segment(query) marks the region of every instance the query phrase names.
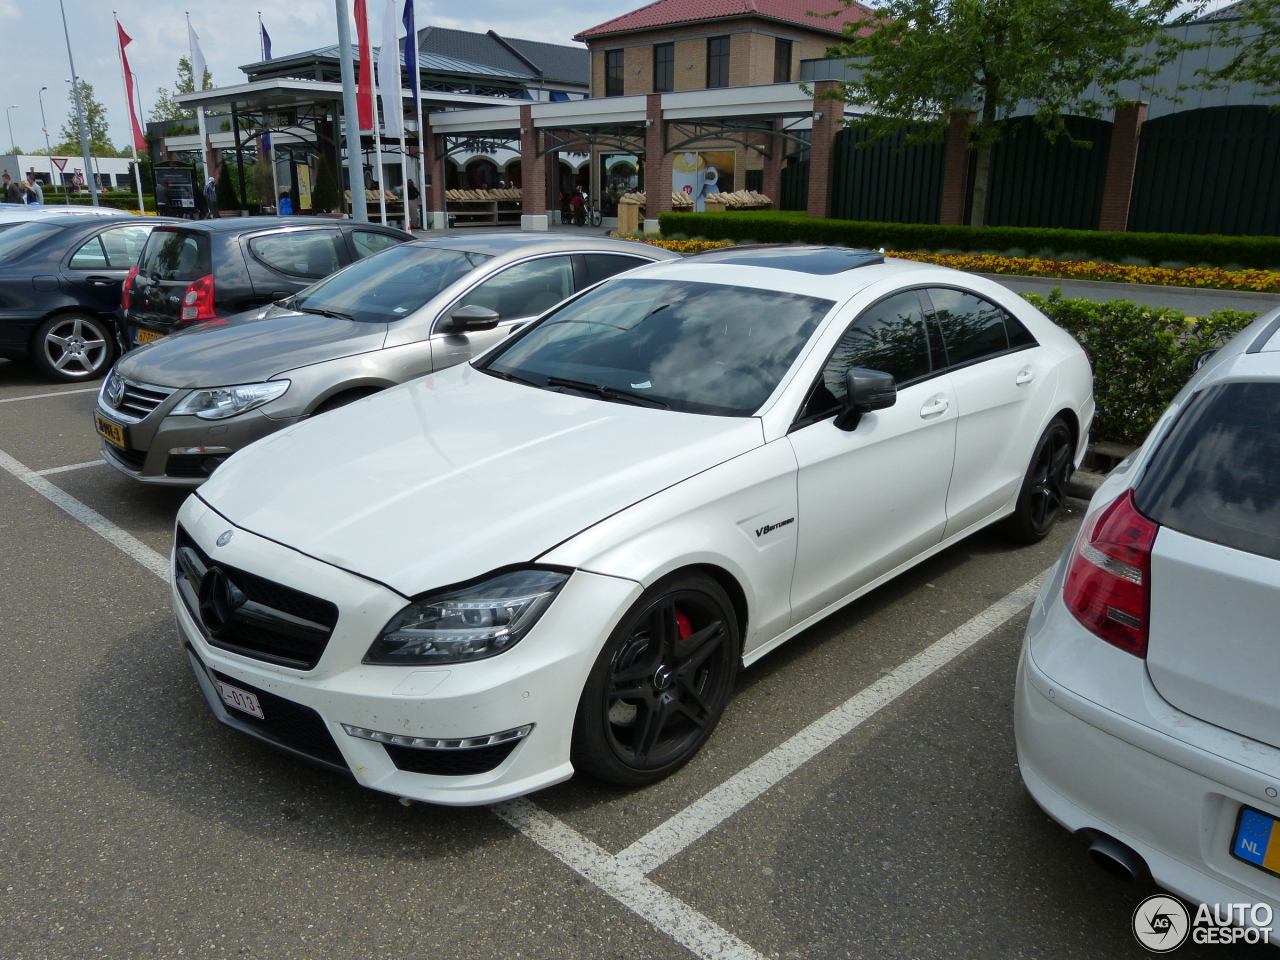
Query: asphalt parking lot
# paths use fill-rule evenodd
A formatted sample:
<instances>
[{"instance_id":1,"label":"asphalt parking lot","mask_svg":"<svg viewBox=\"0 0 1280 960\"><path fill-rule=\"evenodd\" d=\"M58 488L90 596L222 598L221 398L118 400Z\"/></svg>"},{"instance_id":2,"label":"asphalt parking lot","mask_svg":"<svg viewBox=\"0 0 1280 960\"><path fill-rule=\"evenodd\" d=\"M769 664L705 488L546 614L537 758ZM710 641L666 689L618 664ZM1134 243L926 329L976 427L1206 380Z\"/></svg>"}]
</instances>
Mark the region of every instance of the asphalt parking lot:
<instances>
[{"instance_id":1,"label":"asphalt parking lot","mask_svg":"<svg viewBox=\"0 0 1280 960\"><path fill-rule=\"evenodd\" d=\"M184 493L135 485L100 461L90 419L92 386L50 386L26 366L0 361L0 621L6 646L0 688L0 958L422 958L1135 958L1147 955L1129 932L1133 908L1155 888L1121 883L1091 866L1081 845L1042 814L1022 788L1013 752L1012 697L1018 646L1038 579L1071 540L1083 505L1078 502L1043 544L1015 549L994 535L976 535L810 630L740 675L735 695L710 745L679 774L649 789L626 791L578 779L519 801L476 809L406 806L217 725L199 694L172 626L164 580L172 523ZM1272 956L1260 949L1186 946L1179 957Z\"/></svg>"}]
</instances>

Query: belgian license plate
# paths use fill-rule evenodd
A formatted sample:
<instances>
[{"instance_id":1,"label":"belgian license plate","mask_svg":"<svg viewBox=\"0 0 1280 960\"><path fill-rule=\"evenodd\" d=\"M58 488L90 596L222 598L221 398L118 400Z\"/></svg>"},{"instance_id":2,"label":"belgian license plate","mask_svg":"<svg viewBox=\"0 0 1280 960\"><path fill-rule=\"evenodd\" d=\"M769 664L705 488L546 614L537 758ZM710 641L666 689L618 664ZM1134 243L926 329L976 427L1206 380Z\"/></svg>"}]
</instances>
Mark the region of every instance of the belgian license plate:
<instances>
[{"instance_id":1,"label":"belgian license plate","mask_svg":"<svg viewBox=\"0 0 1280 960\"><path fill-rule=\"evenodd\" d=\"M108 420L99 414L95 414L95 422L97 433L109 442L122 449L126 447L124 428Z\"/></svg>"},{"instance_id":2,"label":"belgian license plate","mask_svg":"<svg viewBox=\"0 0 1280 960\"><path fill-rule=\"evenodd\" d=\"M256 696L252 693L213 678L215 685L224 704L232 708L254 716L260 719L265 719L264 713Z\"/></svg>"},{"instance_id":3,"label":"belgian license plate","mask_svg":"<svg viewBox=\"0 0 1280 960\"><path fill-rule=\"evenodd\" d=\"M1280 876L1280 823L1271 816L1247 807L1241 807L1231 847L1232 856L1274 875Z\"/></svg>"},{"instance_id":4,"label":"belgian license plate","mask_svg":"<svg viewBox=\"0 0 1280 960\"><path fill-rule=\"evenodd\" d=\"M164 334L146 329L138 328L135 335L135 344L141 345L163 338Z\"/></svg>"}]
</instances>

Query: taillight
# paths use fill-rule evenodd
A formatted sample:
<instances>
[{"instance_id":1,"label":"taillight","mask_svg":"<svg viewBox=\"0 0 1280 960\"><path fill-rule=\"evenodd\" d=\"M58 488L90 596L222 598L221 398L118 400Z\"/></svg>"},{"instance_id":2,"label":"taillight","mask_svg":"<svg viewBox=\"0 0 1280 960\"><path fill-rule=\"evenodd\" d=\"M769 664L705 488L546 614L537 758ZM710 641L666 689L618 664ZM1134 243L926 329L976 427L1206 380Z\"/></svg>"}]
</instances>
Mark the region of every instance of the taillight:
<instances>
[{"instance_id":1,"label":"taillight","mask_svg":"<svg viewBox=\"0 0 1280 960\"><path fill-rule=\"evenodd\" d=\"M182 298L182 305L180 319L183 322L212 319L216 317L214 309L214 278L211 273L191 283L187 288Z\"/></svg>"},{"instance_id":2,"label":"taillight","mask_svg":"<svg viewBox=\"0 0 1280 960\"><path fill-rule=\"evenodd\" d=\"M1139 513L1134 503L1132 489L1100 513L1091 531L1082 531L1073 549L1066 577L1064 600L1067 607L1082 624L1100 638L1136 656L1145 658L1147 651L1150 604L1150 559L1158 525Z\"/></svg>"},{"instance_id":3,"label":"taillight","mask_svg":"<svg viewBox=\"0 0 1280 960\"><path fill-rule=\"evenodd\" d=\"M132 286L135 278L139 272L139 267L135 265L130 270L126 277L121 290L121 294L120 305L122 310L128 310L130 305Z\"/></svg>"}]
</instances>

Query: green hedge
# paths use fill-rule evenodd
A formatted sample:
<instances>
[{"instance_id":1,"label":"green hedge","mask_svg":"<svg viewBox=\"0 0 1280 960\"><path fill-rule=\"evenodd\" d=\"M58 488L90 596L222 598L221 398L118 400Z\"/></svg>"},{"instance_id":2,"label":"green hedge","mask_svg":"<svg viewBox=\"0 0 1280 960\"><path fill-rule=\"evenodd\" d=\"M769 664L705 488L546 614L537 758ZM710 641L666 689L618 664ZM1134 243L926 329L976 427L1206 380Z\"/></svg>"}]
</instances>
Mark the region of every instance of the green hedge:
<instances>
[{"instance_id":1,"label":"green hedge","mask_svg":"<svg viewBox=\"0 0 1280 960\"><path fill-rule=\"evenodd\" d=\"M137 209L137 193L114 192L99 192L99 205L116 209ZM92 205L92 201L88 193L65 197L46 187L45 192L45 202L49 204ZM144 194L145 209L152 212L156 211L155 200L154 196Z\"/></svg>"},{"instance_id":2,"label":"green hedge","mask_svg":"<svg viewBox=\"0 0 1280 960\"><path fill-rule=\"evenodd\" d=\"M689 237L760 242L805 242L910 251L1004 252L1019 249L1032 256L1046 250L1065 259L1089 259L1120 263L1128 258L1142 258L1152 263L1172 262L1280 270L1280 237L1169 234L1003 227L986 227L976 230L966 226L884 223L810 218L790 212L663 213L658 217L663 235L682 234Z\"/></svg>"},{"instance_id":3,"label":"green hedge","mask_svg":"<svg viewBox=\"0 0 1280 960\"><path fill-rule=\"evenodd\" d=\"M1194 372L1194 361L1202 351L1220 346L1249 324L1258 314L1224 309L1196 318L1167 307L1151 307L1122 300L1099 303L1084 299L1063 299L1056 288L1046 297L1029 292L1021 295L1075 337L1089 356L1094 370L1095 417L1092 432L1093 440L1140 444L1171 400Z\"/></svg>"}]
</instances>

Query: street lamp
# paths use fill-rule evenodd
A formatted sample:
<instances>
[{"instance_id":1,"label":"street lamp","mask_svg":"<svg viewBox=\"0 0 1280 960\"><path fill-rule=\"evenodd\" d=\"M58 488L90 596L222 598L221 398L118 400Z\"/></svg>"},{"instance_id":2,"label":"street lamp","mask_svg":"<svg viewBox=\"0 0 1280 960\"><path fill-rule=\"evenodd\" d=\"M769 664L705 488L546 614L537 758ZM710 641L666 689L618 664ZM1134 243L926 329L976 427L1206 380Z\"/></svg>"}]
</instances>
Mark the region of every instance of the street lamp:
<instances>
[{"instance_id":1,"label":"street lamp","mask_svg":"<svg viewBox=\"0 0 1280 960\"><path fill-rule=\"evenodd\" d=\"M11 143L11 153L16 154L16 144L13 136L10 112L13 109L19 108L19 105L13 105L6 108L6 118L10 135Z\"/></svg>"},{"instance_id":2,"label":"street lamp","mask_svg":"<svg viewBox=\"0 0 1280 960\"><path fill-rule=\"evenodd\" d=\"M46 141L46 147L49 165L50 179L50 187L53 188L57 186L57 177L54 171L54 165L43 105L42 100L42 94L49 88L43 85L38 93L38 100L40 108L43 134Z\"/></svg>"}]
</instances>

